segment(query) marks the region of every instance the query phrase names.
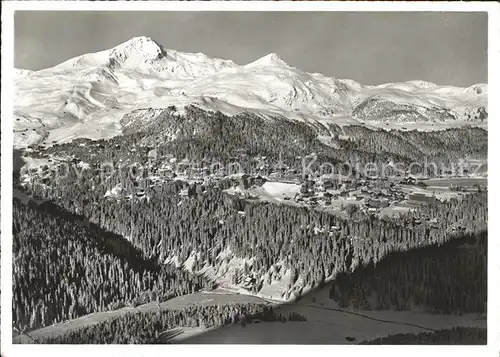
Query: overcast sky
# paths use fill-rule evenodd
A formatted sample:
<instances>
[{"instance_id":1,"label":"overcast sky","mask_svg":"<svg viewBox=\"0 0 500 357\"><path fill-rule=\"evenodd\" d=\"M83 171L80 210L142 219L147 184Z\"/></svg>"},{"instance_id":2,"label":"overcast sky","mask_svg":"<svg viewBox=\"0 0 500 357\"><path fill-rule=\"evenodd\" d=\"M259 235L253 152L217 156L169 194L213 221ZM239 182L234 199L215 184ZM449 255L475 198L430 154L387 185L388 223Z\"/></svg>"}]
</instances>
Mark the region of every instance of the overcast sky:
<instances>
[{"instance_id":1,"label":"overcast sky","mask_svg":"<svg viewBox=\"0 0 500 357\"><path fill-rule=\"evenodd\" d=\"M136 36L149 36L168 49L190 52L201 52L213 57L231 59L238 64L246 64L270 52L276 52L290 65L308 72L319 72L327 76L352 79L365 84L372 84L419 79L444 84L464 86L487 81L487 13L410 13L282 12L109 12L17 11L15 15L15 67L34 70L53 66L75 56L110 48Z\"/></svg>"}]
</instances>

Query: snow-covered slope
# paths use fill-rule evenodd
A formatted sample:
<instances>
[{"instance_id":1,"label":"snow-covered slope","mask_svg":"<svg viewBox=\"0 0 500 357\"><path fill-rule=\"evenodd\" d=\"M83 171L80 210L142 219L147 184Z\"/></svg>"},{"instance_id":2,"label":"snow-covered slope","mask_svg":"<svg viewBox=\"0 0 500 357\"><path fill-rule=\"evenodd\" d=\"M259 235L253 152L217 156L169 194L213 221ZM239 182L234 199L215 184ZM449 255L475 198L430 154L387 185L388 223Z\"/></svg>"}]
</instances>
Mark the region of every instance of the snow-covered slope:
<instances>
[{"instance_id":1,"label":"snow-covered slope","mask_svg":"<svg viewBox=\"0 0 500 357\"><path fill-rule=\"evenodd\" d=\"M195 105L208 110L219 110L228 115L244 112L253 112L267 117L282 116L292 120L324 120L340 124L363 121L373 123L388 121L409 122L457 122L484 120L487 116L487 84L479 84L467 88L445 87L422 81L412 81L401 83L390 83L378 86L365 86L351 80L326 77L317 73L307 73L288 65L276 54L272 53L245 65L240 66L229 60L215 59L202 54L184 53L164 48L152 39L145 37L136 37L111 49L74 58L54 67L38 71L16 70L14 111L15 145L21 147L36 142L64 141L79 137L102 138L121 134L120 118L137 109L159 109L174 105L181 111L186 105Z\"/></svg>"},{"instance_id":2,"label":"snow-covered slope","mask_svg":"<svg viewBox=\"0 0 500 357\"><path fill-rule=\"evenodd\" d=\"M161 73L162 77L179 78L194 78L217 72L224 68L237 67L232 61L210 58L203 54L199 53L195 54L178 52L174 50L166 50L156 42L150 38L146 37L136 37L111 49L90 54L86 54L69 60L48 70L48 71L53 72L67 73L79 68L100 67L108 68L112 70L123 70L128 69L146 74L151 73L156 74Z\"/></svg>"}]
</instances>

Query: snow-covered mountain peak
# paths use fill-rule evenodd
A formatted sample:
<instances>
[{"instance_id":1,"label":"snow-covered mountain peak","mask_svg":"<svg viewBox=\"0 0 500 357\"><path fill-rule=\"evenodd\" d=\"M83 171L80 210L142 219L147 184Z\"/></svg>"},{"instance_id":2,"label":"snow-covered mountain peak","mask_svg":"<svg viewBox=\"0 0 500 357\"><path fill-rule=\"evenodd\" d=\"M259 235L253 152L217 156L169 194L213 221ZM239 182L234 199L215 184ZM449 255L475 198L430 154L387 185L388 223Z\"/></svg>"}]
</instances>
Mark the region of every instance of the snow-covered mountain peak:
<instances>
[{"instance_id":1,"label":"snow-covered mountain peak","mask_svg":"<svg viewBox=\"0 0 500 357\"><path fill-rule=\"evenodd\" d=\"M115 48L126 47L131 47L139 49L143 49L150 47L158 48L162 48L162 45L150 37L146 36L138 36L131 38L115 47Z\"/></svg>"},{"instance_id":2,"label":"snow-covered mountain peak","mask_svg":"<svg viewBox=\"0 0 500 357\"><path fill-rule=\"evenodd\" d=\"M196 78L215 73L223 69L237 67L233 61L212 58L200 53L186 53L164 48L156 41L148 37L140 36L131 39L108 50L85 54L68 60L52 68L41 70L47 74L62 73L67 74L82 70L86 71L90 68L105 68L114 72L120 70L164 77L181 79Z\"/></svg>"},{"instance_id":3,"label":"snow-covered mountain peak","mask_svg":"<svg viewBox=\"0 0 500 357\"><path fill-rule=\"evenodd\" d=\"M192 104L207 110L217 110L229 115L247 112L273 117L277 116L300 121L318 121L379 126L387 128L393 123L413 123L421 128L421 123L428 123L431 129L442 123L487 123L488 84L478 84L468 87L441 86L430 82L416 80L378 85L363 85L352 80L327 77L318 73L308 73L287 65L276 53L271 53L241 67L230 60L212 58L202 53L188 53L164 48L151 38L142 36L133 38L110 49L81 55L54 67L38 71L15 70L16 97L14 107L16 118L17 145L21 147L47 138L48 142L66 140L81 137L103 138L121 133L120 119L126 114L137 109L177 107L181 109Z\"/></svg>"},{"instance_id":4,"label":"snow-covered mountain peak","mask_svg":"<svg viewBox=\"0 0 500 357\"><path fill-rule=\"evenodd\" d=\"M274 53L270 53L266 55L253 62L252 62L245 66L246 67L261 67L276 66L289 67L286 63L278 54Z\"/></svg>"},{"instance_id":5,"label":"snow-covered mountain peak","mask_svg":"<svg viewBox=\"0 0 500 357\"><path fill-rule=\"evenodd\" d=\"M142 36L140 37L135 37L113 48L109 52L109 57L119 62L124 62L132 58L145 61L157 60L165 57L167 54L163 47L149 37Z\"/></svg>"}]
</instances>

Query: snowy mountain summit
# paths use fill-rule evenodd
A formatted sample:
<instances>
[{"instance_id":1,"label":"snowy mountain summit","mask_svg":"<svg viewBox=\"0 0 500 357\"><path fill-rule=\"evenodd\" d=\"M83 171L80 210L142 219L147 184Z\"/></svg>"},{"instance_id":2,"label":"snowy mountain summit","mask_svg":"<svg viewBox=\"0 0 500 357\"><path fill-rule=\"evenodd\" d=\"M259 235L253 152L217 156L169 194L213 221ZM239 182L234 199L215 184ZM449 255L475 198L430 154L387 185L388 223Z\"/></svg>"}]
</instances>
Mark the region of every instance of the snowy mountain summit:
<instances>
[{"instance_id":1,"label":"snowy mountain summit","mask_svg":"<svg viewBox=\"0 0 500 357\"><path fill-rule=\"evenodd\" d=\"M264 56L253 62L246 65L245 67L249 68L263 66L279 66L288 67L288 66L284 61L278 54L274 53L270 53L270 54Z\"/></svg>"},{"instance_id":2,"label":"snowy mountain summit","mask_svg":"<svg viewBox=\"0 0 500 357\"><path fill-rule=\"evenodd\" d=\"M308 122L331 122L340 125L348 124L378 126L385 128L401 124L415 124L420 129L430 129L467 124L487 123L487 84L478 84L465 88L442 86L420 80L374 86L363 85L352 80L327 77L318 73L307 73L289 65L276 53L271 53L247 64L239 65L230 60L213 58L201 53L186 53L165 48L149 37L135 37L108 50L78 56L53 67L37 71L15 69L15 101L14 105L15 145L21 147L38 142L61 142L80 137L103 138L120 134L122 130L120 120L126 115L138 109L159 109L175 106L181 113L185 106L194 105L206 110L220 111L227 115L249 112L266 117L281 117Z\"/></svg>"},{"instance_id":3,"label":"snowy mountain summit","mask_svg":"<svg viewBox=\"0 0 500 357\"><path fill-rule=\"evenodd\" d=\"M173 50L167 50L151 38L142 36L133 38L111 49L90 54L86 54L69 60L51 69L66 71L70 68L100 67L104 67L115 70L128 70L146 73L152 73L179 78L193 78L217 72L224 68L233 67L237 66L231 61L226 61L217 59L213 59L201 53L193 54L184 53Z\"/></svg>"}]
</instances>

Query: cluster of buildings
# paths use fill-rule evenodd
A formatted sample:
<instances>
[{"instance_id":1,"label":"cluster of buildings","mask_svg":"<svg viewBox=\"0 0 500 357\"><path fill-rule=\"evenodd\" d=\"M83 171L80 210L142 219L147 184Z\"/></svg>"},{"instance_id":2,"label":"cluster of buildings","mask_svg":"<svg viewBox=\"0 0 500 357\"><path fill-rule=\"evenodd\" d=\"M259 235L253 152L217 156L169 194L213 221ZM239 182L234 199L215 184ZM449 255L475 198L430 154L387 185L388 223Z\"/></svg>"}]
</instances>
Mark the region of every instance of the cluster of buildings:
<instances>
[{"instance_id":1,"label":"cluster of buildings","mask_svg":"<svg viewBox=\"0 0 500 357\"><path fill-rule=\"evenodd\" d=\"M425 183L411 176L405 177L399 180L390 180L386 177L378 178L364 177L360 178L348 177L337 175L325 175L313 177L304 177L299 170L283 165L279 167L273 166L266 161L266 157L257 157L253 158L260 164L256 166L257 171L253 174L242 174L240 167L219 167L209 159L196 161L187 159L180 160L170 154L164 154L159 158L155 150L151 150L147 156L147 161L141 165L145 177L135 179L134 187L128 187L122 191L130 195L141 198L146 196L147 187L158 185L164 182L174 180L184 181L185 185L179 194L183 196L192 196L204 190L200 187L208 185L225 189L238 186L237 194L245 198L258 198L246 191L262 186L267 180L300 185L300 191L293 196L284 197L284 200L308 206L330 206L339 200L343 205L355 204L359 210L376 213L382 209L401 202L406 202L409 206L416 207L432 204L437 198L421 193L405 193L403 186L427 187ZM68 163L87 169L96 174L102 174L102 168L99 163L85 164L73 157L68 159ZM33 145L28 148L35 153L43 151L45 147L41 145ZM56 169L54 164L42 168L43 173ZM451 190L465 190L461 187L450 187ZM115 164L116 170L122 163L119 159ZM86 141L81 141L80 146L88 146ZM33 169L29 173L30 177L36 174ZM137 150L132 146L131 151Z\"/></svg>"},{"instance_id":2,"label":"cluster of buildings","mask_svg":"<svg viewBox=\"0 0 500 357\"><path fill-rule=\"evenodd\" d=\"M311 205L317 204L327 206L331 205L333 200L340 200L347 204L351 203L357 205L362 210L370 212L377 212L382 208L388 207L393 203L400 202L406 199L405 193L401 191L395 183L385 179L373 179L365 178L356 180L350 179L333 180L321 178L317 180L308 179L303 182L299 193L294 197L294 201Z\"/></svg>"}]
</instances>

